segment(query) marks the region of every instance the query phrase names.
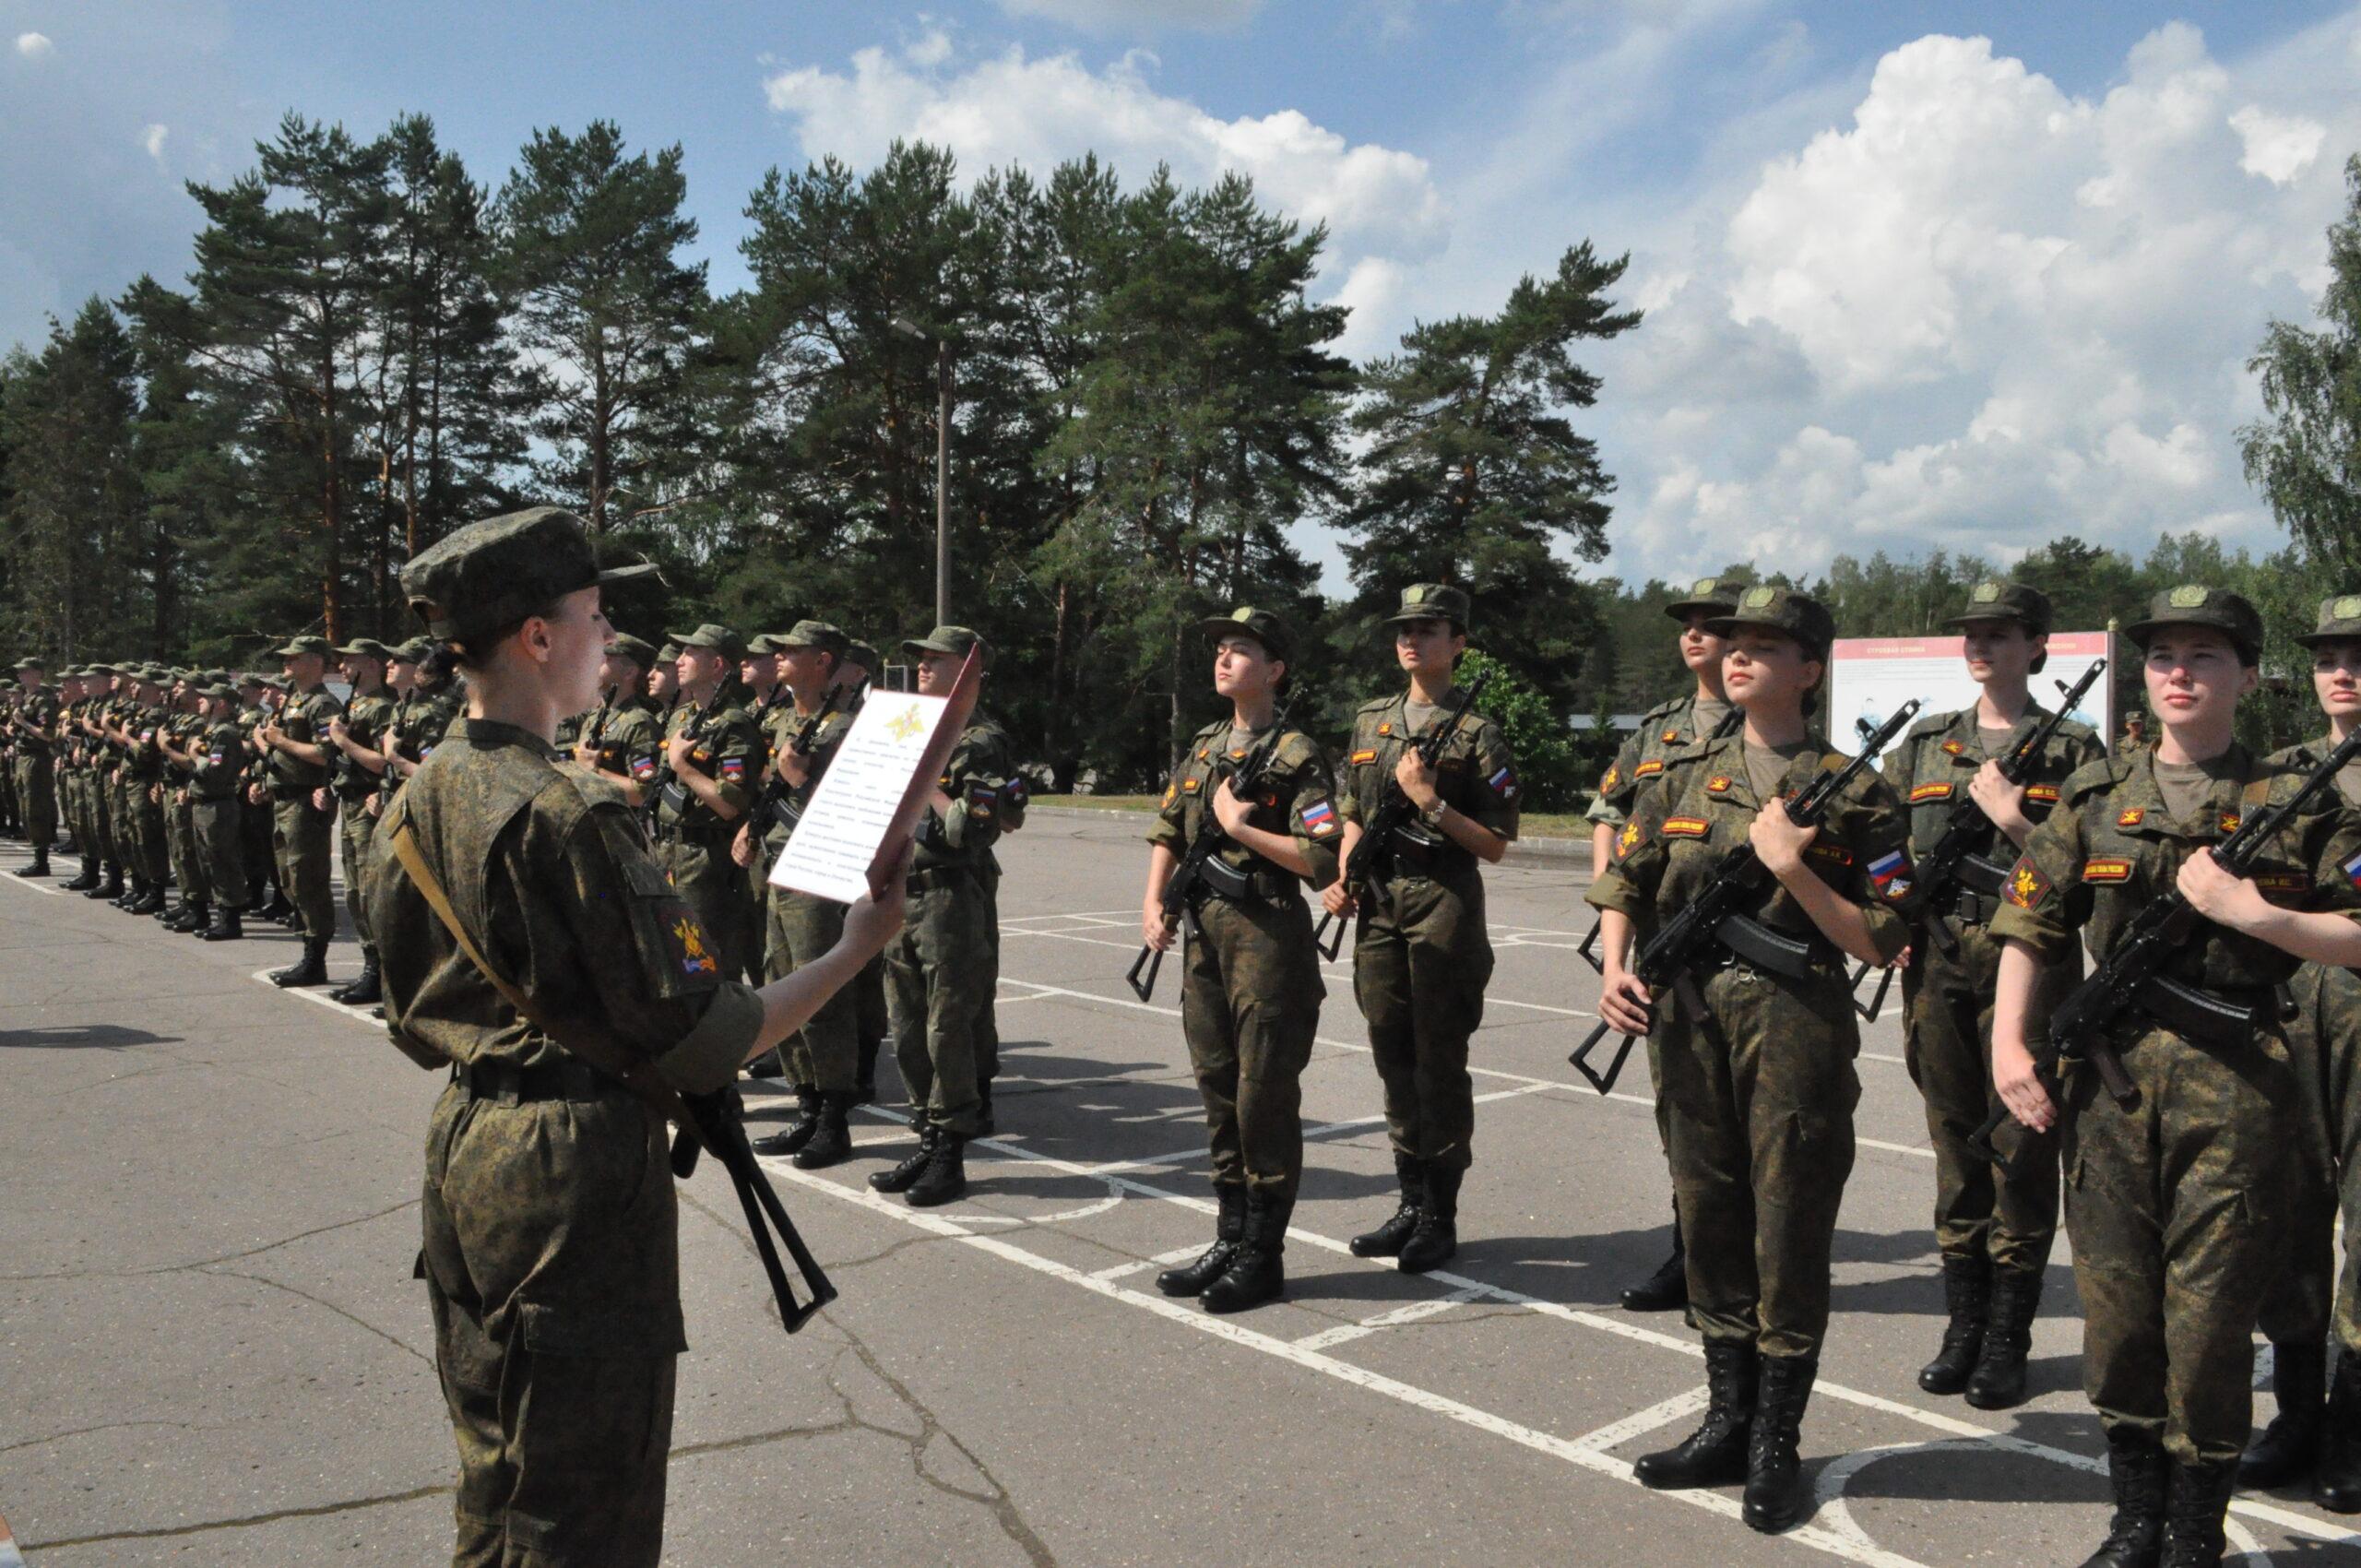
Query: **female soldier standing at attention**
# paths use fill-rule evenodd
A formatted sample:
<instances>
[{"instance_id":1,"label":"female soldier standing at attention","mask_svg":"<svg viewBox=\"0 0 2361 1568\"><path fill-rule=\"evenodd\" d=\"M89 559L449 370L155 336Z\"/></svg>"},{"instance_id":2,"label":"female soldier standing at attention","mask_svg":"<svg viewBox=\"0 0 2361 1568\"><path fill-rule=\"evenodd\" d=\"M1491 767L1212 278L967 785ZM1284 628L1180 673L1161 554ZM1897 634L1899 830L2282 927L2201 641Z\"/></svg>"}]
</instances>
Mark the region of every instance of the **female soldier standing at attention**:
<instances>
[{"instance_id":1,"label":"female soldier standing at attention","mask_svg":"<svg viewBox=\"0 0 2361 1568\"><path fill-rule=\"evenodd\" d=\"M1844 957L1885 965L1904 945L1910 884L1904 817L1888 785L1869 771L1856 776L1816 828L1796 826L1783 806L1821 771L1844 766L1808 720L1806 706L1823 680L1833 624L1819 602L1782 587L1747 588L1734 614L1708 624L1726 641L1725 690L1745 715L1742 731L1679 751L1642 795L1617 842L1617 860L1587 895L1604 911L1602 1018L1629 1036L1673 1022L1659 1048L1677 1197L1685 1233L1691 1320L1703 1334L1710 1400L1702 1427L1680 1445L1639 1459L1636 1477L1652 1489L1745 1484L1741 1517L1757 1531L1784 1530L1803 1516L1797 1442L1830 1311L1831 1246L1842 1192L1853 1163L1858 1032ZM1774 881L1748 917L1812 952L1801 977L1758 968L1724 947L1659 1000L1629 969L1635 934L1699 896L1727 852L1749 841Z\"/></svg>"},{"instance_id":2,"label":"female soldier standing at attention","mask_svg":"<svg viewBox=\"0 0 2361 1568\"><path fill-rule=\"evenodd\" d=\"M1190 904L1195 924L1186 947L1182 1004L1184 1035L1206 1111L1218 1213L1216 1240L1194 1263L1160 1273L1156 1283L1167 1296L1197 1296L1209 1313L1235 1313L1275 1300L1284 1290L1283 1243L1302 1170L1299 1076L1310 1057L1324 989L1301 883L1320 889L1335 880L1340 837L1327 761L1315 742L1292 728L1274 737L1275 698L1287 682L1291 640L1285 624L1271 612L1242 607L1203 626L1216 640L1213 683L1234 711L1195 735L1166 793L1152 843L1143 914L1144 939L1162 952L1181 934L1164 916L1165 887L1212 812L1228 841L1205 865ZM1248 799L1238 798L1230 777L1241 762L1268 742L1268 761Z\"/></svg>"},{"instance_id":3,"label":"female soldier standing at attention","mask_svg":"<svg viewBox=\"0 0 2361 1568\"><path fill-rule=\"evenodd\" d=\"M1991 931L2001 942L1991 1052L1996 1087L2015 1119L2036 1133L2062 1123L2067 1219L2084 1317L2084 1387L2106 1429L2116 1509L2109 1534L2085 1568L2213 1568L2224 1550L2224 1517L2250 1421L2253 1326L2281 1260L2287 1133L2297 1105L2277 999L2299 962L2361 964L2361 932L2347 917L2361 868L2361 838L2330 790L2315 795L2265 849L2254 880L2235 880L2207 850L2232 834L2244 815L2291 797L2299 776L2247 753L2233 738L2236 701L2257 687L2261 621L2236 593L2188 584L2156 596L2148 617L2125 632L2142 649L2146 694L2164 731L2155 748L2094 764L2075 774L2016 863ZM2128 1107L2104 1093L2094 1073L2072 1071L2058 1105L2036 1075L2026 1028L2041 971L2086 936L2094 961L2104 964L2136 913L2177 887L2205 919L2171 971L2223 1010L2252 1009L2252 1027L2216 1025L2200 1040L2136 1005L2110 1039L2139 1093Z\"/></svg>"},{"instance_id":4,"label":"female soldier standing at attention","mask_svg":"<svg viewBox=\"0 0 2361 1568\"><path fill-rule=\"evenodd\" d=\"M560 760L552 743L560 716L592 707L609 628L599 605L600 584L652 568L598 569L581 519L542 507L468 526L413 559L401 574L409 601L468 671L469 714L386 807L370 895L392 1042L421 1065L451 1072L428 1129L421 1265L436 1328L437 1365L459 1450L455 1565L653 1566L659 1559L677 1355L683 1349L674 1200L661 1113L564 1042L598 1039L639 1079L689 1094L726 1088L742 1064L797 1028L900 926L900 874L881 901L854 904L836 951L759 992L735 982L614 789Z\"/></svg>"}]
</instances>

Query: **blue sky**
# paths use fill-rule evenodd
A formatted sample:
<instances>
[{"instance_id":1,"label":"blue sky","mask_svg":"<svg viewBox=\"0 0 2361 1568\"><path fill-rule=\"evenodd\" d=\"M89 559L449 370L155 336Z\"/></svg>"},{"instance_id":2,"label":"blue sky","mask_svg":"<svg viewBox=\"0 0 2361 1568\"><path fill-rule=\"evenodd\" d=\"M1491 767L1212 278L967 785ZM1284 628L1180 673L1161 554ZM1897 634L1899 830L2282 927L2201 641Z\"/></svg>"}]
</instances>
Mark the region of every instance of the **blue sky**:
<instances>
[{"instance_id":1,"label":"blue sky","mask_svg":"<svg viewBox=\"0 0 2361 1568\"><path fill-rule=\"evenodd\" d=\"M373 132L404 109L428 112L481 178L494 182L533 127L612 117L637 144L681 141L716 285L734 286L741 203L765 169L834 152L865 164L896 134L949 139L972 172L1001 158L1041 164L1096 147L1132 176L1164 160L1192 178L1242 166L1272 198L1333 227L1323 290L1355 305L1350 351L1380 353L1414 318L1491 308L1512 282L1581 238L1634 257L1625 293L1652 313L1642 331L1594 356L1609 381L1595 428L1620 481L1612 571L1675 575L1741 556L1809 568L1835 552L1968 544L2005 557L2063 530L2139 548L2160 529L2199 528L2261 546L2276 536L2237 474L2234 430L2257 410L2242 357L2271 315L2307 315L2346 155L2361 146L2361 17L2351 5L1778 4L1775 0L1014 0L929 5L350 5L0 0L0 342L31 338L92 291L113 293L144 269L177 278L196 213L179 183L231 177L287 108Z\"/></svg>"}]
</instances>

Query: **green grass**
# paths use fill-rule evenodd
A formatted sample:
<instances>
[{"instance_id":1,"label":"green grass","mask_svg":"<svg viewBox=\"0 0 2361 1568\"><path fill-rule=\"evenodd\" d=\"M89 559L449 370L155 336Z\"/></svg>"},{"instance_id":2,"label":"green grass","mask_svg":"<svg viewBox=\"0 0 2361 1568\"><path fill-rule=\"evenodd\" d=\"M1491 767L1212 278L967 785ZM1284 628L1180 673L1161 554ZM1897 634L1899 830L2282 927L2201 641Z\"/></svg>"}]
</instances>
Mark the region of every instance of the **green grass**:
<instances>
[{"instance_id":1,"label":"green grass","mask_svg":"<svg viewBox=\"0 0 2361 1568\"><path fill-rule=\"evenodd\" d=\"M1085 809L1148 812L1157 809L1162 801L1158 795L1034 795L1031 800L1035 805L1075 807ZM1527 812L1521 816L1520 832L1525 837L1588 840L1593 825L1580 814L1541 813Z\"/></svg>"}]
</instances>

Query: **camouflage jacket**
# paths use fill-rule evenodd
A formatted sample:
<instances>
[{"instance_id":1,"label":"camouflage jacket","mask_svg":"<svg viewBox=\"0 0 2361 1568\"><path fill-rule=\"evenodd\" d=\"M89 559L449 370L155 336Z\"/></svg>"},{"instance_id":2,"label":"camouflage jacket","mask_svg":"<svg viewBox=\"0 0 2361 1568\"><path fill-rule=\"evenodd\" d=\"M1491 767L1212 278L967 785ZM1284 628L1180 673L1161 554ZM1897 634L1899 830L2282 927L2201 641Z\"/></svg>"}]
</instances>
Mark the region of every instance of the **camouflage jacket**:
<instances>
[{"instance_id":1,"label":"camouflage jacket","mask_svg":"<svg viewBox=\"0 0 2361 1568\"><path fill-rule=\"evenodd\" d=\"M1472 711L1462 718L1454 733L1445 742L1436 764L1436 790L1444 803L1507 841L1518 836L1520 787L1511 750L1497 721ZM1418 736L1410 732L1406 724L1407 688L1400 694L1363 704L1356 715L1349 745L1339 774L1337 810L1347 821L1366 825L1393 789L1399 759ZM1473 858L1413 819L1404 832L1447 856ZM1464 690L1455 684L1445 697L1444 707L1458 701Z\"/></svg>"},{"instance_id":2,"label":"camouflage jacket","mask_svg":"<svg viewBox=\"0 0 2361 1568\"><path fill-rule=\"evenodd\" d=\"M1290 835L1311 868L1310 886L1326 888L1338 876L1342 827L1329 761L1317 743L1305 734L1290 730L1283 733L1263 775L1248 820L1252 827ZM1231 720L1226 718L1200 731L1192 739L1165 792L1156 824L1147 835L1147 840L1182 857L1212 816L1211 799L1252 747L1230 747ZM1233 869L1294 880L1293 874L1226 836L1214 854ZM1254 736L1257 744L1268 731Z\"/></svg>"},{"instance_id":3,"label":"camouflage jacket","mask_svg":"<svg viewBox=\"0 0 2361 1568\"><path fill-rule=\"evenodd\" d=\"M1590 821L1619 826L1628 820L1633 799L1642 787L1663 772L1670 756L1706 736L1695 732L1696 693L1693 687L1679 696L1650 708L1600 779L1587 815Z\"/></svg>"}]
</instances>

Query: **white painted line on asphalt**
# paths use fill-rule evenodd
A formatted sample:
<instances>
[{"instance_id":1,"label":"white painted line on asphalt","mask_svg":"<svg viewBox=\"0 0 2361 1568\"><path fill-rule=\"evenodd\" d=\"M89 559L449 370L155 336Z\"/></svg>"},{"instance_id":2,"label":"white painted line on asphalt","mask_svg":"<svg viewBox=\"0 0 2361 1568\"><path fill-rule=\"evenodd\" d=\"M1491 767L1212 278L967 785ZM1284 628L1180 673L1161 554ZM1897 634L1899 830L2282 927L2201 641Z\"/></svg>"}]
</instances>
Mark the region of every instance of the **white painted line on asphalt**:
<instances>
[{"instance_id":1,"label":"white painted line on asphalt","mask_svg":"<svg viewBox=\"0 0 2361 1568\"><path fill-rule=\"evenodd\" d=\"M1464 1289L1442 1297L1409 1304L1376 1314L1358 1323L1336 1325L1290 1342L1298 1348L1318 1350L1372 1335L1387 1328L1418 1322L1434 1317L1477 1298L1481 1292Z\"/></svg>"},{"instance_id":2,"label":"white painted line on asphalt","mask_svg":"<svg viewBox=\"0 0 2361 1568\"><path fill-rule=\"evenodd\" d=\"M336 1002L326 992L339 982L331 980L326 988L302 987L277 987L271 979L274 969L261 968L251 972L251 979L280 993L309 1002L352 1018L376 1030L383 1031L386 1027L384 1021L374 1017L369 1009Z\"/></svg>"},{"instance_id":3,"label":"white painted line on asphalt","mask_svg":"<svg viewBox=\"0 0 2361 1568\"><path fill-rule=\"evenodd\" d=\"M1094 1272L1090 1277L1101 1280L1112 1280L1154 1268L1168 1266L1193 1259L1205 1250L1204 1244L1194 1244L1158 1254L1152 1258L1129 1262Z\"/></svg>"},{"instance_id":4,"label":"white painted line on asphalt","mask_svg":"<svg viewBox=\"0 0 2361 1568\"><path fill-rule=\"evenodd\" d=\"M1708 1403L1707 1390L1701 1385L1599 1428L1576 1440L1579 1446L1601 1455L1636 1437L1651 1432L1703 1411Z\"/></svg>"},{"instance_id":5,"label":"white painted line on asphalt","mask_svg":"<svg viewBox=\"0 0 2361 1568\"><path fill-rule=\"evenodd\" d=\"M1303 1134L1308 1140L1383 1124L1388 1119L1382 1113L1323 1123L1304 1129ZM1556 1086L1536 1082L1473 1097L1469 1103L1478 1105L1545 1092Z\"/></svg>"}]
</instances>

